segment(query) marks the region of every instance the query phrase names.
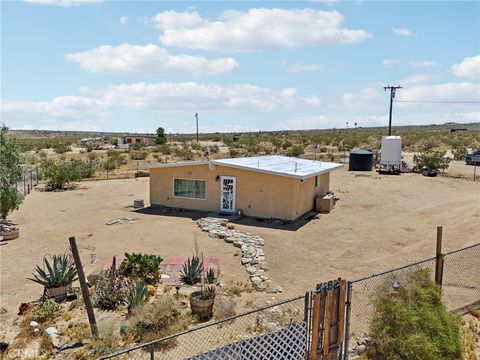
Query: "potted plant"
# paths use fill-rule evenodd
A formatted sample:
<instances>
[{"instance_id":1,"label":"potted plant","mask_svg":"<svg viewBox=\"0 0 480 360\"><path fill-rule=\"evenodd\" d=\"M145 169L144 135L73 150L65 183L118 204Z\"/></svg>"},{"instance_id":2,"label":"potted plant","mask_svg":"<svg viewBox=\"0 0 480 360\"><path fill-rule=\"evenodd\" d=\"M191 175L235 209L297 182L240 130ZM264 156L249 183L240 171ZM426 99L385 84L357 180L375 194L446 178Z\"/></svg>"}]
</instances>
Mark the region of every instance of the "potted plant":
<instances>
[{"instance_id":1,"label":"potted plant","mask_svg":"<svg viewBox=\"0 0 480 360\"><path fill-rule=\"evenodd\" d=\"M213 309L216 292L216 287L212 285L204 287L202 284L202 289L199 291L192 292L189 297L191 309L193 314L197 314L202 320L207 320L211 318L213 314Z\"/></svg>"},{"instance_id":2,"label":"potted plant","mask_svg":"<svg viewBox=\"0 0 480 360\"><path fill-rule=\"evenodd\" d=\"M197 314L202 320L207 320L211 318L213 313L213 308L216 291L215 286L205 286L206 278L203 263L198 256L193 256L187 259L180 274L181 275L180 279L183 284L192 285L196 285L200 280L201 284L201 290L192 292L189 297L191 309L193 314Z\"/></svg>"},{"instance_id":3,"label":"potted plant","mask_svg":"<svg viewBox=\"0 0 480 360\"><path fill-rule=\"evenodd\" d=\"M44 294L49 298L64 299L71 288L71 283L77 279L77 271L74 264L69 262L68 255L65 254L61 255L54 255L51 262L45 257L44 260L43 268L37 265L35 269L35 273L32 274L34 278L29 279L44 286Z\"/></svg>"}]
</instances>

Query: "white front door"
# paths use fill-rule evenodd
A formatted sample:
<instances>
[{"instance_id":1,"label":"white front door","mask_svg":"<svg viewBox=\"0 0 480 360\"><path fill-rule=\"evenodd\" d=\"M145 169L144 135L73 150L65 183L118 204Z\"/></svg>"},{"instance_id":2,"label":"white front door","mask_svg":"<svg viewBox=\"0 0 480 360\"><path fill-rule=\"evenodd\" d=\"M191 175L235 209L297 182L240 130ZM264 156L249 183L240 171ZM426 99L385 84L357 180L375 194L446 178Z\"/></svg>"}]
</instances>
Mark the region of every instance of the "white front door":
<instances>
[{"instance_id":1,"label":"white front door","mask_svg":"<svg viewBox=\"0 0 480 360\"><path fill-rule=\"evenodd\" d=\"M236 178L231 176L221 176L220 197L220 211L223 212L231 212L231 213L235 212L236 194Z\"/></svg>"}]
</instances>

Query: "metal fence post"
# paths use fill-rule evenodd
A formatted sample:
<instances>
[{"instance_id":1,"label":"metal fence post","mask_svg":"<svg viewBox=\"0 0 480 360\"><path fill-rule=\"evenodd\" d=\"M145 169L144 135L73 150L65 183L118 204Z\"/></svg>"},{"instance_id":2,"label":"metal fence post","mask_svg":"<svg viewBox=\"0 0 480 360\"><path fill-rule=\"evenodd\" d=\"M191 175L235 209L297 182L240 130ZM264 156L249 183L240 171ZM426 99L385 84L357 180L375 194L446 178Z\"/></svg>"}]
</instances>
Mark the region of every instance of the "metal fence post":
<instances>
[{"instance_id":1,"label":"metal fence post","mask_svg":"<svg viewBox=\"0 0 480 360\"><path fill-rule=\"evenodd\" d=\"M437 230L436 252L435 277L435 280L436 284L440 286L442 285L443 277L443 267L444 257L442 253L443 231L443 227L438 225Z\"/></svg>"},{"instance_id":2,"label":"metal fence post","mask_svg":"<svg viewBox=\"0 0 480 360\"><path fill-rule=\"evenodd\" d=\"M345 337L343 349L343 360L348 360L349 349L350 331L350 323L351 311L352 289L352 284L349 280L347 283L347 294L346 305L345 326Z\"/></svg>"}]
</instances>

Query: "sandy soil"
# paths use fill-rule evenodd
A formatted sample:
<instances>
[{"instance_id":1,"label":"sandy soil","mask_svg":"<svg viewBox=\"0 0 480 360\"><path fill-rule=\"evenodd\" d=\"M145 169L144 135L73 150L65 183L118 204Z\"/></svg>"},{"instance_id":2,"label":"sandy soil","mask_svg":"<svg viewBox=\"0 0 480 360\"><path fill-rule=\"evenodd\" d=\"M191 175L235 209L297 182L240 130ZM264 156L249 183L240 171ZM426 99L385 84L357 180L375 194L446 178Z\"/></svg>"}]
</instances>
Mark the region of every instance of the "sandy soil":
<instances>
[{"instance_id":1,"label":"sandy soil","mask_svg":"<svg viewBox=\"0 0 480 360\"><path fill-rule=\"evenodd\" d=\"M354 278L431 256L435 251L436 225L444 225L444 248L448 250L479 241L480 227L480 181L446 177L428 178L415 174L404 174L400 176L379 176L376 172L354 173L341 170L332 173L331 188L340 199L332 213L298 226L276 226L255 220L244 221L235 228L259 234L266 239L265 252L271 268L269 273L274 285L282 286L285 292L277 296L276 300L301 294L319 282L339 277ZM87 273L100 269L115 255L121 255L125 252L147 252L160 254L164 257L187 257L193 253L195 238L206 256L220 257L221 281L226 282L232 279L248 281L248 276L240 262L239 250L218 239L211 238L197 227L194 220L199 214L154 215L134 211L131 207L134 199L142 198L148 201L148 178L82 182L75 190L56 192L33 191L17 211L9 218L20 226L22 236L0 247L1 273L0 306L8 312L2 315L1 324L9 324L16 316L20 303L35 300L42 294L42 287L26 279L31 275L35 264L40 264L44 255L65 252L68 246L68 236L75 236L82 250L81 255ZM250 301L252 306L262 305L273 295L253 293L242 295L242 302ZM137 222L106 226L106 221L120 217L135 217ZM90 247L95 247L99 263L89 265Z\"/></svg>"}]
</instances>

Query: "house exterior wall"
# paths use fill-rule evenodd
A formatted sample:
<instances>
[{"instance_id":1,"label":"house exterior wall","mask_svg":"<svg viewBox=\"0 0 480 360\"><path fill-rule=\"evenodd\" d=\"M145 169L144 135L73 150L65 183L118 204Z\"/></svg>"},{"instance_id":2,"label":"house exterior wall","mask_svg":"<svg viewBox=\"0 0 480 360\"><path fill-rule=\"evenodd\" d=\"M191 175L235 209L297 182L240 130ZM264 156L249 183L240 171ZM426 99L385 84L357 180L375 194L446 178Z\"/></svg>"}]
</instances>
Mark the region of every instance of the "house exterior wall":
<instances>
[{"instance_id":1,"label":"house exterior wall","mask_svg":"<svg viewBox=\"0 0 480 360\"><path fill-rule=\"evenodd\" d=\"M118 146L123 148L127 148L131 145L137 144L141 144L147 146L152 146L156 145L155 138L155 137L133 136L126 136L123 138L118 138L117 144Z\"/></svg>"},{"instance_id":2,"label":"house exterior wall","mask_svg":"<svg viewBox=\"0 0 480 360\"><path fill-rule=\"evenodd\" d=\"M150 204L155 205L161 205L169 207L205 211L220 211L220 179L216 180L216 176L236 176L236 210L241 210L246 216L293 220L314 208L314 199L324 188L328 188L328 184L323 184L321 180L329 182L328 173L320 175L320 181L323 186L315 187L315 177L302 181L298 179L215 165L210 169L208 164L150 168ZM202 180L206 181L206 199L187 199L173 196L173 178Z\"/></svg>"}]
</instances>

